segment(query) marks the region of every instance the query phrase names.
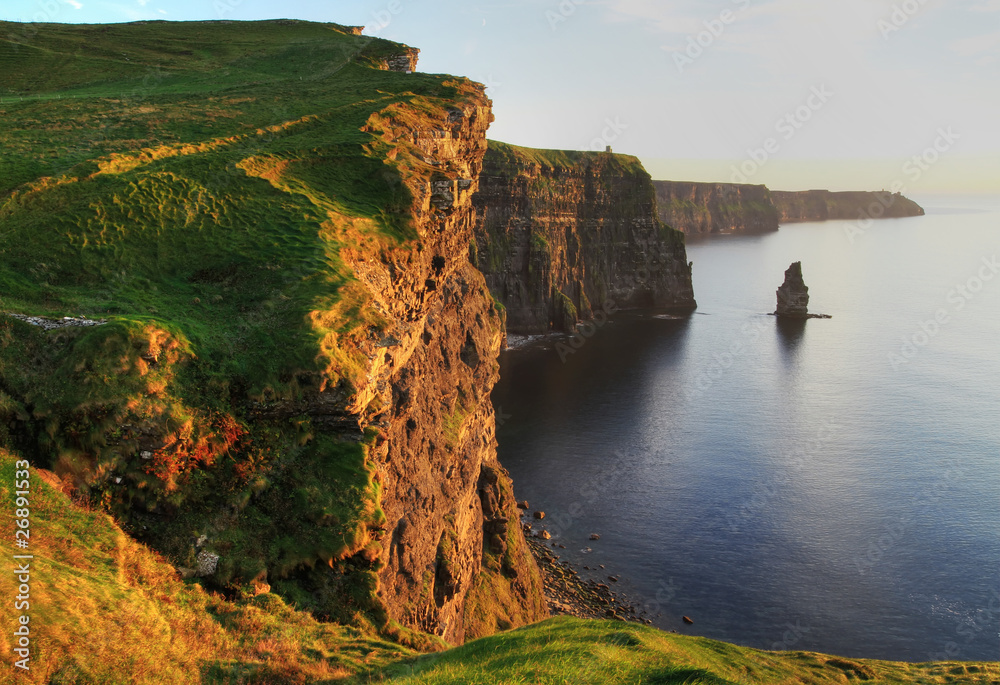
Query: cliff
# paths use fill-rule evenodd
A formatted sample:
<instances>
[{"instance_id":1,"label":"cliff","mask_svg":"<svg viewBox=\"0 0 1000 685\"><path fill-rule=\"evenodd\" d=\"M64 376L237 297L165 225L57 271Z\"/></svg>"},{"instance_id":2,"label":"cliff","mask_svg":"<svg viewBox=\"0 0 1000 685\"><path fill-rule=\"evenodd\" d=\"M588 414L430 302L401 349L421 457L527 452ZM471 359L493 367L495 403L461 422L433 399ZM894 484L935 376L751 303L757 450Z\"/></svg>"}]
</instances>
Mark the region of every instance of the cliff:
<instances>
[{"instance_id":1,"label":"cliff","mask_svg":"<svg viewBox=\"0 0 1000 685\"><path fill-rule=\"evenodd\" d=\"M924 211L918 204L898 193L883 191L866 192L860 191L833 192L826 190L811 190L798 192L784 191L772 191L771 196L783 223L811 221L838 220L853 220L871 218L897 218L923 215Z\"/></svg>"},{"instance_id":2,"label":"cliff","mask_svg":"<svg viewBox=\"0 0 1000 685\"><path fill-rule=\"evenodd\" d=\"M489 141L478 192L472 197L478 213L472 259L484 276L491 291L507 310L507 330L516 333L540 333L552 330L571 330L577 322L591 318L597 313L632 307L662 307L689 312L695 305L682 234L663 225L656 217L654 191L650 178L635 157L607 153L537 150Z\"/></svg>"},{"instance_id":3,"label":"cliff","mask_svg":"<svg viewBox=\"0 0 1000 685\"><path fill-rule=\"evenodd\" d=\"M0 89L30 95L22 102L0 104L7 125L0 133L0 289L4 311L51 320L45 327L14 317L0 317L0 441L60 476L80 498L115 515L129 533L161 552L185 575L231 593L270 590L319 617L373 629L423 646L434 644L429 632L452 643L545 616L538 575L519 528L509 478L496 460L493 411L489 399L503 336L502 315L468 256L474 222L473 201L492 114L481 85L453 77L410 74L417 51L332 24L277 22L148 22L102 26L36 25L21 43L16 25L3 25L5 70ZM90 325L68 325L68 314Z\"/></svg>"},{"instance_id":4,"label":"cliff","mask_svg":"<svg viewBox=\"0 0 1000 685\"><path fill-rule=\"evenodd\" d=\"M741 232L754 233L778 230L779 213L772 201L771 192L763 185L708 183L667 181L653 181L656 192L658 218L663 222L688 235Z\"/></svg>"},{"instance_id":5,"label":"cliff","mask_svg":"<svg viewBox=\"0 0 1000 685\"><path fill-rule=\"evenodd\" d=\"M777 230L779 223L834 220L852 220L874 218L894 218L924 215L924 211L919 205L898 193L857 191L835 192L824 190L796 191L773 191L762 185L660 181L652 181L656 190L658 216L661 221L689 236L716 233L753 233Z\"/></svg>"}]
</instances>

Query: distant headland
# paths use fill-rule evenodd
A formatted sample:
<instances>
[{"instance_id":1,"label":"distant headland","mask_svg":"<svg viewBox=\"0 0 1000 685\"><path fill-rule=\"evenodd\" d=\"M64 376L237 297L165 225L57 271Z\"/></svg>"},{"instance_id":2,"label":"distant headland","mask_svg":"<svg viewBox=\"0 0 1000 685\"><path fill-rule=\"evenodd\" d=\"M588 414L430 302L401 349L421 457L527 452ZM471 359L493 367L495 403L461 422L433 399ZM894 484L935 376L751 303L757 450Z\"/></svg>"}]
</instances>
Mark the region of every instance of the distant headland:
<instances>
[{"instance_id":1,"label":"distant headland","mask_svg":"<svg viewBox=\"0 0 1000 685\"><path fill-rule=\"evenodd\" d=\"M813 221L911 217L925 214L923 208L903 195L886 191L855 191L835 192L827 190L787 191L773 191L763 185L674 181L653 181L657 197L658 214L661 221L688 235L702 235L714 233L751 233L777 230L780 223Z\"/></svg>"}]
</instances>

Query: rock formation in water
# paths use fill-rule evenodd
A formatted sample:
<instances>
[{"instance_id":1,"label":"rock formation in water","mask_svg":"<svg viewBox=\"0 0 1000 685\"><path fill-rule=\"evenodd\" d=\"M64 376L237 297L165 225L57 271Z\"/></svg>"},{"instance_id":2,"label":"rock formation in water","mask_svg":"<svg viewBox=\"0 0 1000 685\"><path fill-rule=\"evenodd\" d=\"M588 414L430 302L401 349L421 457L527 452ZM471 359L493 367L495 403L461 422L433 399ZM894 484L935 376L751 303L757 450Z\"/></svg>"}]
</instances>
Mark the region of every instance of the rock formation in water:
<instances>
[{"instance_id":1,"label":"rock formation in water","mask_svg":"<svg viewBox=\"0 0 1000 685\"><path fill-rule=\"evenodd\" d=\"M771 191L771 198L779 214L779 219L782 223L831 220L848 220L909 217L924 215L924 210L918 204L898 193L892 193L885 191L856 191L834 192L826 190L810 190L801 192L783 191Z\"/></svg>"},{"instance_id":2,"label":"rock formation in water","mask_svg":"<svg viewBox=\"0 0 1000 685\"><path fill-rule=\"evenodd\" d=\"M801 267L801 262L793 262L785 272L784 281L776 292L777 298L777 307L774 314L778 316L801 318L808 318L808 304L809 300L808 289L804 282Z\"/></svg>"},{"instance_id":3,"label":"rock formation in water","mask_svg":"<svg viewBox=\"0 0 1000 685\"><path fill-rule=\"evenodd\" d=\"M763 185L660 181L652 181L656 191L658 217L666 224L689 235L717 233L756 233L777 230L779 218L778 211L772 202L770 191Z\"/></svg>"},{"instance_id":4,"label":"rock formation in water","mask_svg":"<svg viewBox=\"0 0 1000 685\"><path fill-rule=\"evenodd\" d=\"M571 330L576 323L618 309L653 306L687 312L696 307L682 234L663 225L655 214L655 193L649 176L635 157L604 152L537 150L490 141L474 202L478 213L472 259L483 273L493 295L506 309L507 330L514 333L542 333L554 330Z\"/></svg>"},{"instance_id":5,"label":"rock formation in water","mask_svg":"<svg viewBox=\"0 0 1000 685\"><path fill-rule=\"evenodd\" d=\"M653 181L657 196L657 212L661 221L690 236L717 233L753 233L777 230L779 223L830 220L834 219L849 220L905 217L922 215L924 211L919 205L898 193L857 191L833 192L825 190L795 191L771 191L763 185Z\"/></svg>"}]
</instances>

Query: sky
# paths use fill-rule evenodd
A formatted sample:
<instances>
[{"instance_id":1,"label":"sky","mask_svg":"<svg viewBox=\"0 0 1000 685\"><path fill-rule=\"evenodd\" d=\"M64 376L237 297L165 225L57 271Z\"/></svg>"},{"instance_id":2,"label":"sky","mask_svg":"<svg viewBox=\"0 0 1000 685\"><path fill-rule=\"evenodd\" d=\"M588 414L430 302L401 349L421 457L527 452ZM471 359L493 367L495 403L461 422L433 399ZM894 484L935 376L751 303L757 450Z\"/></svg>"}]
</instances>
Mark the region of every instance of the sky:
<instances>
[{"instance_id":1,"label":"sky","mask_svg":"<svg viewBox=\"0 0 1000 685\"><path fill-rule=\"evenodd\" d=\"M148 19L182 20L291 18L366 26L365 33L421 48L419 71L464 75L486 84L496 115L490 138L540 148L613 150L638 156L655 179L763 183L774 189L867 190L898 187L911 192L1000 192L1000 0L511 0L492 2L449 0L282 0L3 0L0 18L13 21L114 22Z\"/></svg>"}]
</instances>

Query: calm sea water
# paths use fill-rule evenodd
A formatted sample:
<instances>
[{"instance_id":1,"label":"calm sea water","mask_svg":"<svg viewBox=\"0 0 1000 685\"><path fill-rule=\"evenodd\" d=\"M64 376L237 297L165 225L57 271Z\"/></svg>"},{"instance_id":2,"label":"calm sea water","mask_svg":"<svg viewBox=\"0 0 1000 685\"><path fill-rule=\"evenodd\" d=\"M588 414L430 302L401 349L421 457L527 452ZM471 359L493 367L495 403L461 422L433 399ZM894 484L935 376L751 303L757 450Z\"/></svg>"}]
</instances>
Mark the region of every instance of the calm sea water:
<instances>
[{"instance_id":1,"label":"calm sea water","mask_svg":"<svg viewBox=\"0 0 1000 685\"><path fill-rule=\"evenodd\" d=\"M547 526L585 577L622 576L617 586L650 612L656 626L761 648L817 650L846 656L918 661L934 659L993 660L1000 658L1000 285L1000 197L918 197L927 216L876 222L859 234L850 222L791 224L764 236L721 236L688 244L699 311L684 321L657 317L652 313L621 313L596 330L578 349L549 342L505 353L493 400L502 415L498 435L500 459L513 475L516 496L545 511ZM801 259L812 310L834 316L785 327L769 315L786 267Z\"/></svg>"}]
</instances>

